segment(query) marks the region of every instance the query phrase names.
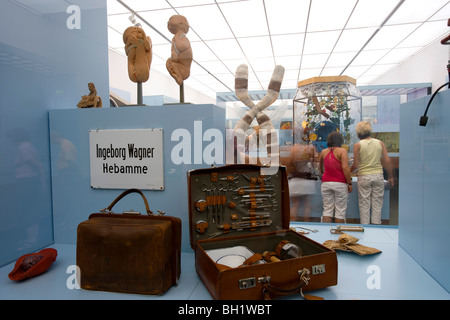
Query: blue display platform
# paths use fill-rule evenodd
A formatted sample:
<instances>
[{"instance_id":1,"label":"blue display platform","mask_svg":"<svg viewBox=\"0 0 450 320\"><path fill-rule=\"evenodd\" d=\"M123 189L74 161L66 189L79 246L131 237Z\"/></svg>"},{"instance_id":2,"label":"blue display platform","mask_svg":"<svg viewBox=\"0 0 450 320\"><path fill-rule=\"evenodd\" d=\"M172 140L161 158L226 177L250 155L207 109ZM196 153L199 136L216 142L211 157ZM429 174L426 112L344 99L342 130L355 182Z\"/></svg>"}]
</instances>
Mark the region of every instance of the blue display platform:
<instances>
[{"instance_id":1,"label":"blue display platform","mask_svg":"<svg viewBox=\"0 0 450 320\"><path fill-rule=\"evenodd\" d=\"M308 294L316 295L328 300L446 300L450 299L450 294L441 286L398 245L398 229L394 227L379 227L365 226L365 232L347 232L360 239L358 243L382 250L382 253L368 256L359 256L355 253L343 252L337 252L338 262L338 285L324 289L308 292ZM91 291L74 288L74 276L73 269L76 259L76 245L55 244L50 246L58 250L58 258L47 272L39 276L17 283L9 280L8 274L13 268L13 262L0 269L0 300L13 300L17 299L28 300L36 299L43 300L173 300L212 300L207 290L195 272L194 254L190 252L182 252L182 270L179 284L160 296L153 296ZM339 235L330 233L330 228L334 224L292 223L293 227L305 227L319 230L315 233L310 233L306 236L322 244L326 240L338 239ZM301 296L291 296L284 299L301 299Z\"/></svg>"}]
</instances>

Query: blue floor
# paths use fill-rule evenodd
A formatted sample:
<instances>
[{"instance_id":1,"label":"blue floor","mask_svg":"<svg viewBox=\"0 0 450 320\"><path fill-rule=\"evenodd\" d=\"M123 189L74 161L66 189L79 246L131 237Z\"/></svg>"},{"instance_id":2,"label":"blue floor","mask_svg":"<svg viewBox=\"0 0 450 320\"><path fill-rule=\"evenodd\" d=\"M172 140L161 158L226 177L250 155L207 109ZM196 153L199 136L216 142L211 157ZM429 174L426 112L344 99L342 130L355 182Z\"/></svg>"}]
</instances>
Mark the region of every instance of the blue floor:
<instances>
[{"instance_id":1,"label":"blue floor","mask_svg":"<svg viewBox=\"0 0 450 320\"><path fill-rule=\"evenodd\" d=\"M382 253L369 256L359 256L355 253L337 252L338 262L338 285L307 293L323 297L327 300L425 300L429 299L438 300L449 300L450 294L441 286L408 255L398 244L398 229L391 227L373 227L367 226L364 232L347 232L360 239L360 244L379 249ZM193 253L182 253L182 272L178 286L172 288L162 296L153 296L90 291L74 288L73 273L72 269L76 260L76 245L69 245L56 244L51 247L58 250L58 258L46 273L19 283L9 280L8 273L13 269L14 263L0 269L0 300L28 299L53 300L101 300L105 299L110 300L146 299L151 300L210 300L211 297L197 275L195 269ZM340 236L329 232L330 225L320 224L292 223L293 228L300 226L317 229L317 233L310 233L306 236L322 244L326 240L336 239ZM297 295L286 299L301 299Z\"/></svg>"}]
</instances>

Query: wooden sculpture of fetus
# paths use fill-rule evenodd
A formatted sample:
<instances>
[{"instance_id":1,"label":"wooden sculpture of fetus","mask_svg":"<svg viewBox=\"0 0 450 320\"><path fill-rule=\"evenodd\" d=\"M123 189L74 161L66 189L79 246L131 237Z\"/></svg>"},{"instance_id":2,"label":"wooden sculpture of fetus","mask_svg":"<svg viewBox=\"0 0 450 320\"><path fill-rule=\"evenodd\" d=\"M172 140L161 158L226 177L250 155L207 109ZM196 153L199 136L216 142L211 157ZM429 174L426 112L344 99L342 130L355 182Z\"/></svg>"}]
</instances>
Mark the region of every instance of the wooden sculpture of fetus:
<instances>
[{"instance_id":1,"label":"wooden sculpture of fetus","mask_svg":"<svg viewBox=\"0 0 450 320\"><path fill-rule=\"evenodd\" d=\"M150 37L147 37L143 29L139 27L133 26L126 29L123 35L123 41L125 44L125 51L128 57L128 74L131 81L138 83L146 82L149 78L150 72L150 67L152 60L152 43Z\"/></svg>"},{"instance_id":2,"label":"wooden sculpture of fetus","mask_svg":"<svg viewBox=\"0 0 450 320\"><path fill-rule=\"evenodd\" d=\"M178 85L182 85L183 81L187 79L190 75L190 71L193 55L189 39L186 36L189 30L189 24L186 18L181 15L173 15L168 22L168 29L174 36L172 40L171 58L168 59L166 63L166 67L170 75L174 78Z\"/></svg>"}]
</instances>

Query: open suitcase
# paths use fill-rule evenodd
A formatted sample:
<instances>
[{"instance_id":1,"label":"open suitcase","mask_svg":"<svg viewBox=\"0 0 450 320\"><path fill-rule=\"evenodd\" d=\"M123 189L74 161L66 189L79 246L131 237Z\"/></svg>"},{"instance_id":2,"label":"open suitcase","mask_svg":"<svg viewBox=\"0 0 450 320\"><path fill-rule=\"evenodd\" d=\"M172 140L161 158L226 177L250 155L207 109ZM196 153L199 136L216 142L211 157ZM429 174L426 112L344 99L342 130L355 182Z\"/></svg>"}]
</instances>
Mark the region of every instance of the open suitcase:
<instances>
[{"instance_id":1,"label":"open suitcase","mask_svg":"<svg viewBox=\"0 0 450 320\"><path fill-rule=\"evenodd\" d=\"M286 295L299 294L305 297L304 291L320 289L337 284L337 260L335 252L289 228L290 210L286 167L280 166L276 174L268 176L262 175L264 168L256 165L226 165L226 166L188 171L188 185L190 233L191 246L195 252L195 268L202 281L214 299L227 300L252 300L271 299ZM280 261L272 262L284 254L289 257Z\"/></svg>"},{"instance_id":2,"label":"open suitcase","mask_svg":"<svg viewBox=\"0 0 450 320\"><path fill-rule=\"evenodd\" d=\"M121 194L105 209L98 213L91 214L87 220L79 224L77 231L76 261L80 271L80 285L82 289L156 295L164 294L172 285L177 285L181 270L181 219L172 216L154 215L149 208L148 203L142 191L135 189L128 189ZM139 212L131 210L122 214L116 214L111 211L113 207L120 199L131 193L136 193L140 194L145 203L146 214L141 216Z\"/></svg>"}]
</instances>

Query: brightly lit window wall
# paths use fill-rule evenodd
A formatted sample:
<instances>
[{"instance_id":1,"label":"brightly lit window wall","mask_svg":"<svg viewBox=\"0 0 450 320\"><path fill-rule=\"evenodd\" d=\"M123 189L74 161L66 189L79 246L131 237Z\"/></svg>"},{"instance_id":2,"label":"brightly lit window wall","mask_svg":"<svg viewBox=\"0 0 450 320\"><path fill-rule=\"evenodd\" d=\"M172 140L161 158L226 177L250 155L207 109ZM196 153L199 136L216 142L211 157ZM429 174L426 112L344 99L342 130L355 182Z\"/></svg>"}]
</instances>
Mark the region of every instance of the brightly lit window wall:
<instances>
[{"instance_id":1,"label":"brightly lit window wall","mask_svg":"<svg viewBox=\"0 0 450 320\"><path fill-rule=\"evenodd\" d=\"M400 151L399 140L400 131L399 122L401 104L431 94L431 83L421 83L419 84L364 86L358 87L361 92L360 119L355 119L349 128L353 131L357 121L368 121L372 124L374 137L383 141L387 148L392 162L395 182L394 187L386 185L382 217L382 225L398 225L398 179ZM280 163L288 165L295 142L293 130L294 113L293 100L296 90L281 90L279 99L264 111L270 117L274 127L277 130L280 148ZM320 190L321 180L316 179L294 187L290 190L291 198L291 221L321 222L323 199ZM230 135L237 123L246 113L249 109L235 97L234 93L217 93L217 104L226 108L226 132ZM359 223L359 215L357 191L350 195L348 205L347 223ZM256 104L264 96L263 92L256 91L249 94ZM352 159L352 146L350 146L349 158ZM301 188L306 191L302 194L296 191ZM257 126L256 119L250 127ZM385 176L387 181L387 172Z\"/></svg>"}]
</instances>

